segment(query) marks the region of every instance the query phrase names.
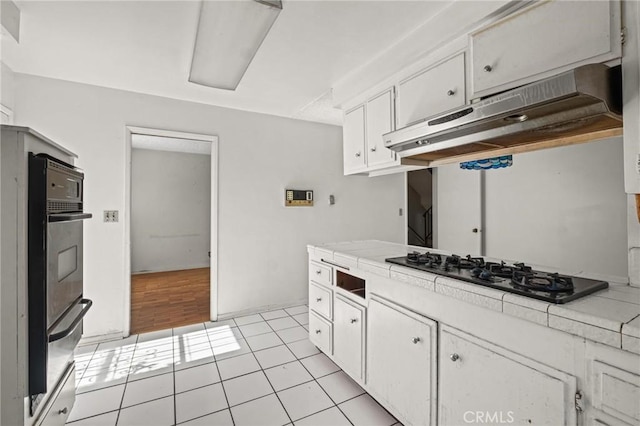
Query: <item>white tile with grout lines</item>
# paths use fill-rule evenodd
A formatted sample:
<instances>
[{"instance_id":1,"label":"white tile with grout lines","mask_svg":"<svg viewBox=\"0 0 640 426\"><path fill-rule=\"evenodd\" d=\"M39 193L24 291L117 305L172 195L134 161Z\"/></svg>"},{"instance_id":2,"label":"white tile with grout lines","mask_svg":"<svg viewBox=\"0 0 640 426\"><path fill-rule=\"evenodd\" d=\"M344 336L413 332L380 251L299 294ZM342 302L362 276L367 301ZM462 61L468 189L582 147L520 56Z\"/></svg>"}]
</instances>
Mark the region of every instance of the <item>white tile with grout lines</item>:
<instances>
[{"instance_id":1,"label":"white tile with grout lines","mask_svg":"<svg viewBox=\"0 0 640 426\"><path fill-rule=\"evenodd\" d=\"M308 340L306 332L301 340L283 342L293 337L286 333L281 338L279 324L292 324L296 316L307 316L308 306L302 305L266 313L148 333L119 340L78 348L77 360L86 364L86 370L82 375L88 377L99 375L112 376L124 365L125 383L104 379L104 389L83 392L79 389L76 405L72 412L70 426L133 424L139 425L172 424L201 425L205 424L240 425L252 422L260 408L274 419L266 424L318 424L328 418L337 425L345 421L346 409L356 422L368 419L394 419L372 399L363 400L364 392ZM245 337L238 326L259 323L268 324L267 333ZM292 390L305 385L311 390L295 396ZM294 336L303 328L296 324ZM173 384L173 390L167 387L168 382Z\"/></svg>"}]
</instances>

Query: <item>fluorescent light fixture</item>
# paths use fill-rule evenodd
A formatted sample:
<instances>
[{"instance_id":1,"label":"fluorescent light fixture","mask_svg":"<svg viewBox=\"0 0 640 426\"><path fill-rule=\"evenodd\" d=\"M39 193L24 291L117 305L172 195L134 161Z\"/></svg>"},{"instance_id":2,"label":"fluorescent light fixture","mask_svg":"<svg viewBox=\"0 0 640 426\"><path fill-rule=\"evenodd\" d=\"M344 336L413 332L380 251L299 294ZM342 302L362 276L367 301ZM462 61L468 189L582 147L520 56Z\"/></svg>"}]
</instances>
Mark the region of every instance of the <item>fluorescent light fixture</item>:
<instances>
[{"instance_id":1,"label":"fluorescent light fixture","mask_svg":"<svg viewBox=\"0 0 640 426\"><path fill-rule=\"evenodd\" d=\"M280 0L271 1L265 0L237 0L223 1L203 0L197 32L189 80L194 83L216 88L235 90L260 46L282 9L282 4Z\"/></svg>"}]
</instances>

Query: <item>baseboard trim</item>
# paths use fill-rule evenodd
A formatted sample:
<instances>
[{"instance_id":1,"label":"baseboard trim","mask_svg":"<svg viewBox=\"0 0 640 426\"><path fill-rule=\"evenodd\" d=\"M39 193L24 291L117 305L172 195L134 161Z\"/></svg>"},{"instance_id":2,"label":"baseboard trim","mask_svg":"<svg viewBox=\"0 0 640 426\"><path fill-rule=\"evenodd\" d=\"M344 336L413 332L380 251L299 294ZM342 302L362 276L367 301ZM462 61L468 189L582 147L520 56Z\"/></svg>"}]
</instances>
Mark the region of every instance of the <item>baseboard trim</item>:
<instances>
[{"instance_id":1,"label":"baseboard trim","mask_svg":"<svg viewBox=\"0 0 640 426\"><path fill-rule=\"evenodd\" d=\"M183 267L178 269L174 268L166 269L153 270L135 271L131 273L131 275L135 275L152 274L156 273L175 272L187 271L195 269L201 269L210 268L210 265L206 264L208 265L199 266L195 266Z\"/></svg>"},{"instance_id":2,"label":"baseboard trim","mask_svg":"<svg viewBox=\"0 0 640 426\"><path fill-rule=\"evenodd\" d=\"M83 346L98 343L102 343L110 341L120 340L128 337L123 334L123 332L115 332L115 333L93 336L82 336L79 342L78 346Z\"/></svg>"},{"instance_id":3,"label":"baseboard trim","mask_svg":"<svg viewBox=\"0 0 640 426\"><path fill-rule=\"evenodd\" d=\"M230 312L218 315L218 321L224 320L240 316L244 316L272 310L283 309L291 307L303 305L307 305L308 299L304 298L297 301L278 304L267 305L259 307L253 308Z\"/></svg>"}]
</instances>

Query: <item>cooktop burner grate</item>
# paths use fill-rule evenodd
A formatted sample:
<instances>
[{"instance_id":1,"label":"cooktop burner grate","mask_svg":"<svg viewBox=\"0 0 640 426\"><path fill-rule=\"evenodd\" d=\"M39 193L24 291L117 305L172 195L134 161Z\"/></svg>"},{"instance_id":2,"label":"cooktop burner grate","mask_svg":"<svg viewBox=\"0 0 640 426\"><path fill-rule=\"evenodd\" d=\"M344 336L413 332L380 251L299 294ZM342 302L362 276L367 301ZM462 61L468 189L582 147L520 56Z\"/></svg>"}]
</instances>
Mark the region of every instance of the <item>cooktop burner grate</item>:
<instances>
[{"instance_id":1,"label":"cooktop burner grate","mask_svg":"<svg viewBox=\"0 0 640 426\"><path fill-rule=\"evenodd\" d=\"M508 264L504 262L487 262L481 257L473 257L469 255L464 257L454 254L447 256L428 252L424 253L414 252L401 257L391 258L386 259L387 262L481 285L520 295L553 303L565 303L608 287L607 282L578 277L571 277L554 273L536 271L523 263Z\"/></svg>"},{"instance_id":2,"label":"cooktop burner grate","mask_svg":"<svg viewBox=\"0 0 640 426\"><path fill-rule=\"evenodd\" d=\"M572 277L561 276L556 273L550 274L539 272L533 272L515 271L512 278L512 283L525 289L553 292L569 292L574 290Z\"/></svg>"}]
</instances>

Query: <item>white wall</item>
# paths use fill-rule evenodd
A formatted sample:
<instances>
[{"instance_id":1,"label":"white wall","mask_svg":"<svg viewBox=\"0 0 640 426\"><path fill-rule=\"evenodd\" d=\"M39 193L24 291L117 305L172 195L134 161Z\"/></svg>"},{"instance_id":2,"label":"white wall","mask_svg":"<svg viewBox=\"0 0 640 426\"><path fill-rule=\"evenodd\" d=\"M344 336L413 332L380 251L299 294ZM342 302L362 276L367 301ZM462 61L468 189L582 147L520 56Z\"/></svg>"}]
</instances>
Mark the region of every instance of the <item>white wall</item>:
<instances>
[{"instance_id":1,"label":"white wall","mask_svg":"<svg viewBox=\"0 0 640 426\"><path fill-rule=\"evenodd\" d=\"M14 108L15 97L14 80L14 72L4 62L0 62L0 103L2 107L0 114L0 123L5 124L12 124L12 117L11 115Z\"/></svg>"},{"instance_id":2,"label":"white wall","mask_svg":"<svg viewBox=\"0 0 640 426\"><path fill-rule=\"evenodd\" d=\"M211 201L211 156L207 155L142 149L132 149L131 162L131 272L153 272L209 267Z\"/></svg>"},{"instance_id":3,"label":"white wall","mask_svg":"<svg viewBox=\"0 0 640 426\"><path fill-rule=\"evenodd\" d=\"M14 73L4 62L0 62L0 103L6 107L13 109L15 96L14 95Z\"/></svg>"},{"instance_id":4,"label":"white wall","mask_svg":"<svg viewBox=\"0 0 640 426\"><path fill-rule=\"evenodd\" d=\"M402 174L373 178L342 176L342 140L340 127L319 124L227 109L75 83L16 74L16 120L18 124L30 126L79 154L78 165L86 171L86 209L100 217L103 210L112 209L123 211L125 188L125 125L219 135L219 264L212 263L219 271L219 311L221 315L242 310L302 300L307 297L307 261L306 244L370 238L399 242L404 242L404 218L397 215L404 202L404 180ZM105 223L94 219L87 221L85 229L85 270L86 296L96 301L85 322L85 334L90 336L123 331L125 284L124 223ZM310 208L284 208L284 192L285 188L314 189L316 205ZM335 195L336 205L330 206L327 201L329 194Z\"/></svg>"},{"instance_id":5,"label":"white wall","mask_svg":"<svg viewBox=\"0 0 640 426\"><path fill-rule=\"evenodd\" d=\"M558 268L566 272L581 272L609 277L627 277L627 197L624 193L622 139L616 138L607 140L516 155L511 168L484 171L484 193L483 202L484 222L483 231L485 255ZM451 182L442 182L444 174L438 174L438 201L444 201L450 212L439 210L438 224L440 236L443 228L454 226L447 220L455 216L451 211L465 208L465 201L454 191L443 193L440 188ZM457 175L477 172L460 170ZM446 167L456 169L457 164Z\"/></svg>"}]
</instances>

